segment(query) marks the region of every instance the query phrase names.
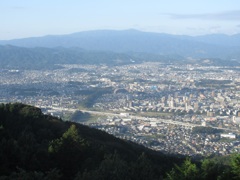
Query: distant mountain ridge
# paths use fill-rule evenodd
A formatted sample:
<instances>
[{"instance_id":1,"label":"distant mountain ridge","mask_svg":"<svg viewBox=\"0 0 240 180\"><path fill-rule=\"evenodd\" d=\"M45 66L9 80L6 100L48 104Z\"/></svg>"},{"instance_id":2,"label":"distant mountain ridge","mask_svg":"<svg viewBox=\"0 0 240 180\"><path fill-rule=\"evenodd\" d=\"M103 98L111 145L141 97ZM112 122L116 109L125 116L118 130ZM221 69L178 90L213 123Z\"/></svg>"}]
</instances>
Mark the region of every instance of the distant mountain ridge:
<instances>
[{"instance_id":1,"label":"distant mountain ridge","mask_svg":"<svg viewBox=\"0 0 240 180\"><path fill-rule=\"evenodd\" d=\"M99 30L85 31L68 34L62 35L49 35L37 37L22 38L18 39L6 40L0 40L0 44L3 45L9 44L17 46L28 47L56 47L60 46L65 47L70 47L82 45L78 40L102 40L101 38L107 39L109 38L113 38L112 42L118 38L136 38L143 37L151 39L152 38L165 38L182 40L186 40L205 43L208 44L223 46L240 46L240 34L231 35L219 34L210 34L197 36L181 35L174 35L165 33L147 32L140 31L133 29L129 29L127 30Z\"/></svg>"},{"instance_id":2,"label":"distant mountain ridge","mask_svg":"<svg viewBox=\"0 0 240 180\"><path fill-rule=\"evenodd\" d=\"M186 60L189 63L196 63L196 61L201 64L202 59L214 59L213 65L239 65L240 61L240 34L230 36L218 34L192 37L193 36L174 35L159 33L144 32L131 29L122 31L112 30L101 30L80 32L67 35L52 35L41 37L37 37L11 40L7 41L0 41L0 66L3 68L30 68L37 69L53 67L56 64L98 64L119 65L133 63L140 63L146 61L169 62L182 62Z\"/></svg>"},{"instance_id":3,"label":"distant mountain ridge","mask_svg":"<svg viewBox=\"0 0 240 180\"><path fill-rule=\"evenodd\" d=\"M72 47L76 47L92 51L109 51L121 53L134 52L155 53L165 55L174 54L186 57L204 58L209 57L219 58L224 57L230 57L240 53L240 34L232 35L232 36L217 34L201 36L172 35L160 33L144 32L132 29L128 30L106 30L86 31L65 35L51 35L42 37L38 37L19 39L4 41L0 41L0 45L11 45L23 47L48 47L46 48L63 47L67 48Z\"/></svg>"}]
</instances>

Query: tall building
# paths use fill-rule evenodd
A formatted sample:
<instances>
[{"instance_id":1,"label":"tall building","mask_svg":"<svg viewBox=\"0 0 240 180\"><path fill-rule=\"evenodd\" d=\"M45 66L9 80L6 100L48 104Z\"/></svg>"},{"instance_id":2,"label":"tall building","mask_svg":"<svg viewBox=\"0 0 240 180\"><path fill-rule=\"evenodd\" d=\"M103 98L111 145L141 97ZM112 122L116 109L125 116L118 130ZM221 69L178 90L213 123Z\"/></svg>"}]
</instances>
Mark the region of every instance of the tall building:
<instances>
[{"instance_id":1,"label":"tall building","mask_svg":"<svg viewBox=\"0 0 240 180\"><path fill-rule=\"evenodd\" d=\"M174 102L172 99L169 103L169 106L170 108L174 108L175 107Z\"/></svg>"},{"instance_id":2,"label":"tall building","mask_svg":"<svg viewBox=\"0 0 240 180\"><path fill-rule=\"evenodd\" d=\"M185 102L185 110L188 111L188 104L189 103Z\"/></svg>"},{"instance_id":3,"label":"tall building","mask_svg":"<svg viewBox=\"0 0 240 180\"><path fill-rule=\"evenodd\" d=\"M200 103L196 102L194 104L194 109L196 112L199 108L199 104Z\"/></svg>"}]
</instances>

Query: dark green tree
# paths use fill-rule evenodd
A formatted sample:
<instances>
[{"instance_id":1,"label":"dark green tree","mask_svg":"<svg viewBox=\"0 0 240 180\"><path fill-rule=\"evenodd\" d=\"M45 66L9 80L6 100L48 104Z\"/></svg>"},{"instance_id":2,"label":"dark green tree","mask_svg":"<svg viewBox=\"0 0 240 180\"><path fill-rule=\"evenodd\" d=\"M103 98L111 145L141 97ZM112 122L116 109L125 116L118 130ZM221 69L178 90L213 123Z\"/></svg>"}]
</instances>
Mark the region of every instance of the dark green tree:
<instances>
[{"instance_id":1,"label":"dark green tree","mask_svg":"<svg viewBox=\"0 0 240 180\"><path fill-rule=\"evenodd\" d=\"M18 168L17 172L13 172L11 175L7 176L1 176L0 179L3 180L14 180L18 179L29 180L59 180L61 179L61 175L59 171L55 169L54 169L45 173L37 171L27 171L23 169L19 168Z\"/></svg>"},{"instance_id":2,"label":"dark green tree","mask_svg":"<svg viewBox=\"0 0 240 180\"><path fill-rule=\"evenodd\" d=\"M231 160L231 168L233 175L234 179L240 179L240 154L234 154L236 155L232 155Z\"/></svg>"},{"instance_id":3,"label":"dark green tree","mask_svg":"<svg viewBox=\"0 0 240 180\"><path fill-rule=\"evenodd\" d=\"M201 179L199 175L199 170L196 165L197 164L192 163L190 159L188 157L183 163L181 166L175 165L175 169L174 167L168 174L167 172L167 179L172 180L194 180Z\"/></svg>"},{"instance_id":4,"label":"dark green tree","mask_svg":"<svg viewBox=\"0 0 240 180\"><path fill-rule=\"evenodd\" d=\"M213 160L208 159L204 159L201 163L201 173L202 171L201 177L204 179L208 180L221 179L221 177L222 173L226 170L226 166L225 168L219 161L218 163Z\"/></svg>"},{"instance_id":5,"label":"dark green tree","mask_svg":"<svg viewBox=\"0 0 240 180\"><path fill-rule=\"evenodd\" d=\"M147 157L145 153L142 153L138 158L136 162L132 163L131 172L131 178L134 179L142 180L149 179L155 179L154 174L152 163Z\"/></svg>"},{"instance_id":6,"label":"dark green tree","mask_svg":"<svg viewBox=\"0 0 240 180\"><path fill-rule=\"evenodd\" d=\"M126 162L127 161L125 161L119 157L119 155L115 152L114 154L106 155L104 160L100 163L99 167L95 170L89 171L85 170L82 174L78 174L75 180L92 180L96 179L97 180L101 179L102 180L122 180L122 179L126 180L130 179L129 172L129 168Z\"/></svg>"},{"instance_id":7,"label":"dark green tree","mask_svg":"<svg viewBox=\"0 0 240 180\"><path fill-rule=\"evenodd\" d=\"M63 173L66 176L72 176L74 175L80 170L83 159L84 161L84 156L88 143L79 136L78 131L75 125L74 124L69 127L69 128L62 136L61 138L52 141L49 146L48 150L52 157L55 162L57 162L56 165Z\"/></svg>"}]
</instances>

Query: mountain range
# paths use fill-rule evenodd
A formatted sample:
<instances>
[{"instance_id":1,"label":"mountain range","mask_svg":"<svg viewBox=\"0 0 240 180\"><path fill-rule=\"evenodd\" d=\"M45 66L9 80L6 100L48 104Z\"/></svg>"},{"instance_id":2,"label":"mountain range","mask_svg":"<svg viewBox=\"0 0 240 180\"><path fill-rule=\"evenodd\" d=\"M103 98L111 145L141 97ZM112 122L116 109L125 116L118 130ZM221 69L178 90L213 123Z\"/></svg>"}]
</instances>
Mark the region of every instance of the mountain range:
<instances>
[{"instance_id":1,"label":"mountain range","mask_svg":"<svg viewBox=\"0 0 240 180\"><path fill-rule=\"evenodd\" d=\"M144 32L132 29L128 30L103 30L87 31L64 35L50 35L42 37L37 37L9 40L4 40L0 41L0 63L3 59L9 62L12 58L12 54L21 54L25 51L25 55L20 55L21 59L32 59L29 57L34 57L44 61L51 59L57 59L55 63L65 63L69 61L69 63L90 62L95 58L89 59L89 54L93 54L101 58L103 53L105 54L100 63L118 61L129 62L132 58L135 61L146 61L153 60L157 61L160 59L180 60L189 59L216 58L228 61L232 60L236 61L240 61L240 34L232 35L214 34L210 35L198 36L174 35L160 33ZM105 57L106 54L110 55L111 58ZM99 62L96 58L94 62ZM16 48L21 46L21 49ZM6 50L8 51L6 55Z\"/></svg>"}]
</instances>

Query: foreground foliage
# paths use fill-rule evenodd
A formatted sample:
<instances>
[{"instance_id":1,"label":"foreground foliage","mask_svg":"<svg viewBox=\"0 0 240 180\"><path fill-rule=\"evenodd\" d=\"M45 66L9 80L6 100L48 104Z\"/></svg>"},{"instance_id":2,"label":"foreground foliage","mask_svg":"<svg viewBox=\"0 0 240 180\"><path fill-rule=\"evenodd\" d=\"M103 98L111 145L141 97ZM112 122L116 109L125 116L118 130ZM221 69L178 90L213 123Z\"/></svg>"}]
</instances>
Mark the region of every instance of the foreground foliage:
<instances>
[{"instance_id":1,"label":"foreground foliage","mask_svg":"<svg viewBox=\"0 0 240 180\"><path fill-rule=\"evenodd\" d=\"M64 122L60 119L47 115L42 114L40 109L30 106L17 103L15 104L0 104L0 111L0 179L73 179L77 180L82 179L150 179L240 179L240 155L238 154L225 158L229 161L223 161L220 159L207 159L200 161L194 161L177 156L167 155L147 149L139 145L121 140L101 131L84 126L76 123L68 122Z\"/></svg>"}]
</instances>

